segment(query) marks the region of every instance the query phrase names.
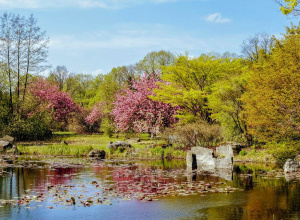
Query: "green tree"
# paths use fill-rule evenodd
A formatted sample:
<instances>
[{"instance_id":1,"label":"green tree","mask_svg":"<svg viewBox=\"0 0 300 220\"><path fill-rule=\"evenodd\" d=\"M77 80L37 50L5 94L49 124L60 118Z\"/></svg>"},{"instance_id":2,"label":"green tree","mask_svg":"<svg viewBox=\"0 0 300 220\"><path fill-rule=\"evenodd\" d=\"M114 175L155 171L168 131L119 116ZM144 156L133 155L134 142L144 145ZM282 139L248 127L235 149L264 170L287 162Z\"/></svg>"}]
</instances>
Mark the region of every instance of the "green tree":
<instances>
[{"instance_id":1,"label":"green tree","mask_svg":"<svg viewBox=\"0 0 300 220\"><path fill-rule=\"evenodd\" d=\"M247 124L250 132L262 141L299 140L300 138L300 64L300 27L292 25L287 31L282 40L277 40L271 55L263 54L259 62L254 66L246 91L242 97L242 100L245 104L245 112L247 120Z\"/></svg>"},{"instance_id":2,"label":"green tree","mask_svg":"<svg viewBox=\"0 0 300 220\"><path fill-rule=\"evenodd\" d=\"M161 68L165 66L168 66L173 64L175 60L175 56L171 52L163 50L155 52L157 51L148 53L142 60L137 63L135 68L137 72L141 75L145 73L145 72L149 74L150 75L155 72L161 72Z\"/></svg>"},{"instance_id":3,"label":"green tree","mask_svg":"<svg viewBox=\"0 0 300 220\"><path fill-rule=\"evenodd\" d=\"M234 141L247 142L248 146L252 144L252 137L249 133L245 122L245 118L243 112L243 102L241 101L241 97L246 90L247 80L248 82L248 76L247 72L248 68L242 64L241 60L236 60L235 65L237 65L235 72L234 72L223 79L215 83L211 94L208 99L209 101L208 105L211 110L212 118L217 120L221 124L224 138L228 141Z\"/></svg>"},{"instance_id":4,"label":"green tree","mask_svg":"<svg viewBox=\"0 0 300 220\"><path fill-rule=\"evenodd\" d=\"M211 94L213 85L225 75L234 70L235 67L230 59L225 59L208 54L204 54L196 58L191 58L187 55L182 55L177 58L174 65L169 66L162 68L162 79L168 84L160 84L160 88L155 90L155 96L151 97L155 100L181 106L182 108L178 116L188 122L192 122L200 119L207 122L211 123L214 121L211 117L211 112L208 105L208 95Z\"/></svg>"}]
</instances>

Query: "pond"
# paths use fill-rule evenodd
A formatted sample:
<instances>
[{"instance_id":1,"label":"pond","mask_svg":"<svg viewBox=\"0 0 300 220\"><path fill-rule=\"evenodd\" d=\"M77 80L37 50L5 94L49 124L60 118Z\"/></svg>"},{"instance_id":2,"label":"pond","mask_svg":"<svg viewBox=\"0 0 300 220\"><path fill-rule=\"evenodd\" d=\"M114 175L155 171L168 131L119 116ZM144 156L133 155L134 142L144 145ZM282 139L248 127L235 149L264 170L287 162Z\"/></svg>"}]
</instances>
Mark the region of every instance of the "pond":
<instances>
[{"instance_id":1,"label":"pond","mask_svg":"<svg viewBox=\"0 0 300 220\"><path fill-rule=\"evenodd\" d=\"M2 159L0 175L0 219L123 219L259 219L300 219L300 182L298 176L286 176L276 167L252 164L235 164L232 173L228 173L225 179L220 177L215 174L187 172L185 161L130 161L120 160L92 161L87 159L49 158L38 159L30 158L17 158L13 159Z\"/></svg>"}]
</instances>

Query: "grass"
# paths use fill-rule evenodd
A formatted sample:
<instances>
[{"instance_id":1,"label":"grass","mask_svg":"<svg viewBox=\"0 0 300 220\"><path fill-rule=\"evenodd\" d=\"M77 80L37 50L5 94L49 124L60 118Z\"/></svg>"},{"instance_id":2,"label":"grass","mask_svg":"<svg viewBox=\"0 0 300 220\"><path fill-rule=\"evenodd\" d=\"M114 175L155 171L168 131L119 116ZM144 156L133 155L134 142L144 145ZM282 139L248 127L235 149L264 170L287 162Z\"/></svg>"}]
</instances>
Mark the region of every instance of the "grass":
<instances>
[{"instance_id":1,"label":"grass","mask_svg":"<svg viewBox=\"0 0 300 220\"><path fill-rule=\"evenodd\" d=\"M28 155L50 156L60 156L58 155L67 156L72 156L76 157L85 156L92 150L96 148L89 146L67 145L57 145L37 146L24 146L20 145L22 146L18 146L18 150L23 154Z\"/></svg>"},{"instance_id":2,"label":"grass","mask_svg":"<svg viewBox=\"0 0 300 220\"><path fill-rule=\"evenodd\" d=\"M105 150L108 158L130 158L153 159L169 156L170 158L185 159L186 152L182 150L175 150L171 147L164 149L158 146L164 143L162 140L157 139L151 140L146 133L139 136L139 142L136 141L137 138L126 139L126 137L122 135L115 135L111 138L103 134L81 135L70 132L55 132L51 139L43 142L26 142L18 143L18 148L21 153L26 155L49 156L69 156L76 157L87 156L91 150ZM108 149L108 143L116 141L125 141L131 143L132 148L125 150L116 150ZM149 146L157 145L157 147L149 147ZM61 143L65 141L67 145Z\"/></svg>"},{"instance_id":3,"label":"grass","mask_svg":"<svg viewBox=\"0 0 300 220\"><path fill-rule=\"evenodd\" d=\"M243 149L243 151L244 152L239 155L234 156L234 158L233 158L235 162L248 162L267 163L276 163L276 159L269 153L268 149L257 149L247 148Z\"/></svg>"}]
</instances>

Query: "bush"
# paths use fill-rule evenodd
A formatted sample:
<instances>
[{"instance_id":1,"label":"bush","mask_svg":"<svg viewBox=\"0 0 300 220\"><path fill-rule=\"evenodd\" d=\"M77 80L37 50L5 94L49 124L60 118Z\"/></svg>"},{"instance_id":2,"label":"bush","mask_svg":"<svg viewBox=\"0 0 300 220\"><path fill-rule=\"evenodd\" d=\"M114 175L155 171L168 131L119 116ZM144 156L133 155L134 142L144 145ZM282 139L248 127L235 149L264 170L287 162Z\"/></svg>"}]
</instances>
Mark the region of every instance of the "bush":
<instances>
[{"instance_id":1,"label":"bush","mask_svg":"<svg viewBox=\"0 0 300 220\"><path fill-rule=\"evenodd\" d=\"M49 126L44 123L43 121L39 121L35 120L36 121L29 121L20 120L12 122L3 128L2 133L2 135L9 135L13 137L18 141L26 141L31 140L29 141L36 140L43 140L51 137L52 136L52 132L49 127Z\"/></svg>"},{"instance_id":2,"label":"bush","mask_svg":"<svg viewBox=\"0 0 300 220\"><path fill-rule=\"evenodd\" d=\"M299 147L300 149L299 143L289 142L284 142L282 143L269 143L265 146L270 149L269 150L268 152L275 158L278 163L284 163L287 159L292 158L294 158L299 152Z\"/></svg>"},{"instance_id":3,"label":"bush","mask_svg":"<svg viewBox=\"0 0 300 220\"><path fill-rule=\"evenodd\" d=\"M105 134L110 138L113 136L115 129L115 128L110 122L109 124L109 120L107 119L103 121L102 128Z\"/></svg>"},{"instance_id":4,"label":"bush","mask_svg":"<svg viewBox=\"0 0 300 220\"><path fill-rule=\"evenodd\" d=\"M239 152L240 157L241 156L245 156L247 153L247 151L243 150Z\"/></svg>"},{"instance_id":5,"label":"bush","mask_svg":"<svg viewBox=\"0 0 300 220\"><path fill-rule=\"evenodd\" d=\"M221 133L221 129L220 125L216 124L211 125L205 122L197 122L199 123L194 123L183 125L179 125L174 128L170 128L165 131L162 135L163 139L169 144L176 144L187 147L187 146L191 147L196 146L204 146L202 147L214 146L218 144L222 139Z\"/></svg>"},{"instance_id":6,"label":"bush","mask_svg":"<svg viewBox=\"0 0 300 220\"><path fill-rule=\"evenodd\" d=\"M92 125L91 125L86 122L86 118L89 113L87 110L82 109L82 112L76 114L72 120L72 123L70 123L68 129L73 132L81 134L88 133L98 133L100 128L100 123L102 122L96 122Z\"/></svg>"}]
</instances>

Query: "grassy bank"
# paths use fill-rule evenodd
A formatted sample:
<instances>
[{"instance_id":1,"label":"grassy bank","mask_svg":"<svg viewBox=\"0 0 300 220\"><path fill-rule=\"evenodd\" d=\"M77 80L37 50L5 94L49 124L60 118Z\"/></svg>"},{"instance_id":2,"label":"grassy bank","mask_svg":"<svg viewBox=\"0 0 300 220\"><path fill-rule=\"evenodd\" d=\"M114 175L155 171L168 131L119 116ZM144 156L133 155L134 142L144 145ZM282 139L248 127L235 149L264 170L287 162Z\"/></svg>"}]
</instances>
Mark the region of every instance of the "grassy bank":
<instances>
[{"instance_id":1,"label":"grassy bank","mask_svg":"<svg viewBox=\"0 0 300 220\"><path fill-rule=\"evenodd\" d=\"M82 157L86 157L91 150L103 150L106 152L107 158L126 158L149 159L159 159L163 158L172 159L186 159L186 152L184 149L169 147L163 148L164 141L160 139L150 139L147 134L142 134L140 137L128 138L122 135L110 137L101 134L85 135L81 135L69 132L56 132L50 140L39 142L21 142L17 143L19 151L24 155L47 156L61 156ZM235 162L277 163L275 162L284 163L286 159L295 156L299 151L297 147L287 145L285 144L276 144L263 147L255 147L244 148L240 153L233 158ZM119 149L116 150L108 149L108 143L117 141L124 141L131 144L133 147L125 150Z\"/></svg>"},{"instance_id":2,"label":"grassy bank","mask_svg":"<svg viewBox=\"0 0 300 220\"><path fill-rule=\"evenodd\" d=\"M265 163L275 163L277 162L275 158L274 158L272 154L270 154L269 149L261 149L257 150L250 148L246 148L242 150L239 155L237 155L233 158L234 160L234 162L246 162Z\"/></svg>"},{"instance_id":3,"label":"grassy bank","mask_svg":"<svg viewBox=\"0 0 300 220\"><path fill-rule=\"evenodd\" d=\"M169 147L163 149L161 146L164 142L158 139L152 140L145 134L137 138L126 139L125 136L114 136L110 138L104 135L97 134L93 135L80 135L69 132L56 132L51 140L40 142L22 142L18 143L18 150L24 155L47 156L69 156L78 157L87 156L91 150L104 150L108 158L128 158L151 159L169 158L180 159L185 159L186 152L182 150ZM123 149L112 150L107 147L110 142L114 142L116 141L125 141L131 144L132 148L123 150Z\"/></svg>"}]
</instances>

